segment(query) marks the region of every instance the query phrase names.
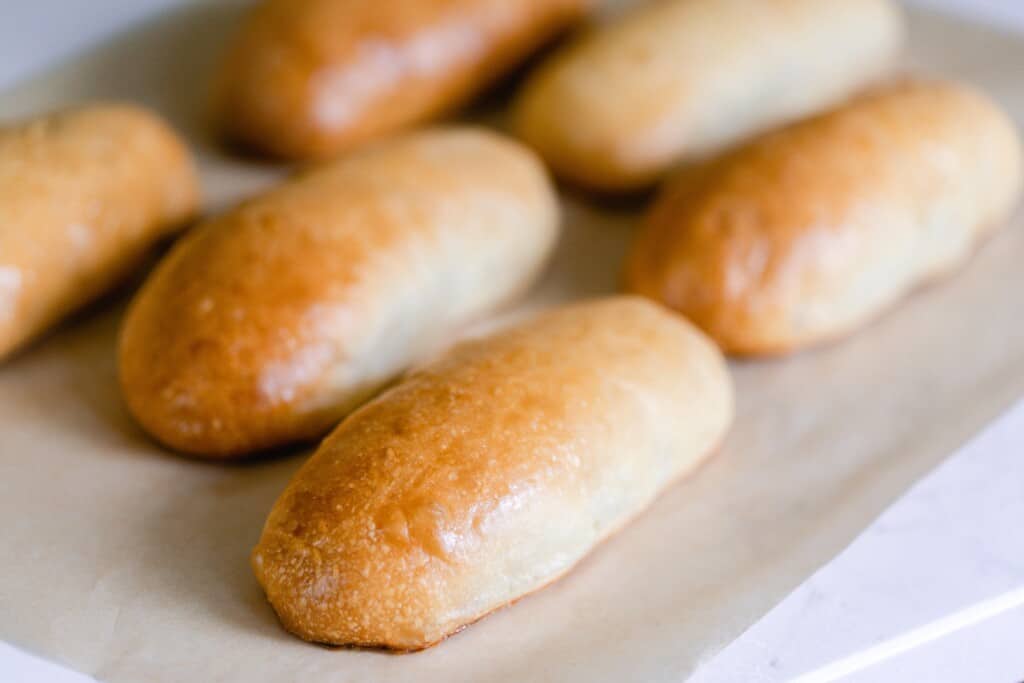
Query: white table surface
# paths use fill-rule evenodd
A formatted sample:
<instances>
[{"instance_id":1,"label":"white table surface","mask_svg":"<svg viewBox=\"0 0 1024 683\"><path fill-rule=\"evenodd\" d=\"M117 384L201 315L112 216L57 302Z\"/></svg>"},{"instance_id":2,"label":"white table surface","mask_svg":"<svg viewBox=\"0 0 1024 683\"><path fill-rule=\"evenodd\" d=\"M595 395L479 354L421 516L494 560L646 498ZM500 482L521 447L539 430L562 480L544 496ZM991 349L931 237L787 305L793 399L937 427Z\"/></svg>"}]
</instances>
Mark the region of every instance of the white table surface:
<instances>
[{"instance_id":1,"label":"white table surface","mask_svg":"<svg viewBox=\"0 0 1024 683\"><path fill-rule=\"evenodd\" d=\"M1013 683L1024 681L1024 567L1024 542L1020 542L1020 520L1024 518L1024 464L1019 457L1024 440L1024 401L904 496L852 545L696 674L698 682L799 680L804 683L849 680L867 683L890 681L930 681L936 683L986 681ZM161 10L189 0L35 0L29 4L0 0L0 90L5 88ZM88 683L92 679L51 664L0 642L0 680L4 683ZM917 4L954 11L978 19L1024 30L1024 0L914 0Z\"/></svg>"}]
</instances>

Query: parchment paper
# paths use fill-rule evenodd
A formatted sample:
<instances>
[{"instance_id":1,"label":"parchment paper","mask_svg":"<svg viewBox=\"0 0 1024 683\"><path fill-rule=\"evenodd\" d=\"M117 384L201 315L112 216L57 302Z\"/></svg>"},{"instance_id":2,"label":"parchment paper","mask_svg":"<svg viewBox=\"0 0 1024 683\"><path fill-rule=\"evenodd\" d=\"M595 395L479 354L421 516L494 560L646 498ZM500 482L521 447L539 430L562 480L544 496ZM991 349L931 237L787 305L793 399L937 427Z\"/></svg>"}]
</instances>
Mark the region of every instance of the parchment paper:
<instances>
[{"instance_id":1,"label":"parchment paper","mask_svg":"<svg viewBox=\"0 0 1024 683\"><path fill-rule=\"evenodd\" d=\"M954 278L917 294L861 334L841 344L779 361L734 363L739 399L737 424L723 451L697 474L664 495L647 515L598 550L567 578L424 653L403 656L319 648L296 640L281 630L249 570L247 558L272 503L304 457L304 452L237 466L216 466L180 459L151 444L127 418L115 382L114 337L124 303L115 298L80 317L0 369L0 637L108 682L303 681L678 681L734 638L846 544L901 492L1024 391L1024 220L1019 219L984 247L971 266ZM117 96L137 98L161 109L199 141L198 106L212 54L236 11L219 3L188 6L0 99L0 117L9 118L77 99ZM555 265L526 306L537 306L612 291L640 204L601 205L570 196L567 233ZM925 14L913 14L913 60L935 72L964 76L986 88L1024 120L1024 87L1019 83L1024 44L992 31ZM229 160L204 149L204 177L213 209L268 183L281 169Z\"/></svg>"}]
</instances>

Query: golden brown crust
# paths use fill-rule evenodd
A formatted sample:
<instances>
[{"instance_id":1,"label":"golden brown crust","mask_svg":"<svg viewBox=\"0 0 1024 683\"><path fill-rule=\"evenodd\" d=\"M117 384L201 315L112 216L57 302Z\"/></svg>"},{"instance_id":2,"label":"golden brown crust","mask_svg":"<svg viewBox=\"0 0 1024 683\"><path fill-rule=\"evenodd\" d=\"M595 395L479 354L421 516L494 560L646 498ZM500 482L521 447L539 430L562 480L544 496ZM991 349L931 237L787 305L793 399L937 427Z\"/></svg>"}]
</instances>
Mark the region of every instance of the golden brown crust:
<instances>
[{"instance_id":1,"label":"golden brown crust","mask_svg":"<svg viewBox=\"0 0 1024 683\"><path fill-rule=\"evenodd\" d=\"M1021 184L1020 142L1012 122L984 96L955 84L911 82L878 89L835 111L765 136L706 167L693 169L671 184L652 210L625 269L627 289L662 302L690 317L729 352L740 354L779 354L848 334L915 286L957 266L969 255L980 236L1004 221L1017 202Z\"/></svg>"},{"instance_id":2,"label":"golden brown crust","mask_svg":"<svg viewBox=\"0 0 1024 683\"><path fill-rule=\"evenodd\" d=\"M0 360L71 312L104 293L126 275L162 237L182 227L199 210L198 178L188 150L175 133L154 114L134 106L107 104L69 110L0 129Z\"/></svg>"},{"instance_id":3,"label":"golden brown crust","mask_svg":"<svg viewBox=\"0 0 1024 683\"><path fill-rule=\"evenodd\" d=\"M678 163L706 159L760 132L794 121L832 106L889 71L903 42L903 27L898 6L888 0L663 0L642 4L619 19L569 45L532 74L515 103L514 125L519 135L539 152L559 176L581 186L604 192L625 192L648 188Z\"/></svg>"},{"instance_id":4,"label":"golden brown crust","mask_svg":"<svg viewBox=\"0 0 1024 683\"><path fill-rule=\"evenodd\" d=\"M215 108L220 127L230 139L273 156L296 159L330 157L360 142L383 135L454 109L584 14L592 0L346 0L265 0L248 16L229 49L220 76Z\"/></svg>"},{"instance_id":5,"label":"golden brown crust","mask_svg":"<svg viewBox=\"0 0 1024 683\"><path fill-rule=\"evenodd\" d=\"M433 364L417 371L345 420L297 475L274 507L253 557L253 568L286 629L315 642L412 650L427 647L490 612L557 579L610 534L646 507L667 484L697 466L718 444L732 418L732 394L727 368L715 347L687 322L639 298L621 297L564 308L484 339L462 344Z\"/></svg>"},{"instance_id":6,"label":"golden brown crust","mask_svg":"<svg viewBox=\"0 0 1024 683\"><path fill-rule=\"evenodd\" d=\"M161 263L132 304L121 335L121 382L130 411L151 434L176 450L211 457L230 457L322 436L341 418L453 329L523 291L543 265L557 238L558 210L552 187L540 162L519 144L483 130L465 128L427 131L372 146L343 160L313 170L194 229Z\"/></svg>"}]
</instances>

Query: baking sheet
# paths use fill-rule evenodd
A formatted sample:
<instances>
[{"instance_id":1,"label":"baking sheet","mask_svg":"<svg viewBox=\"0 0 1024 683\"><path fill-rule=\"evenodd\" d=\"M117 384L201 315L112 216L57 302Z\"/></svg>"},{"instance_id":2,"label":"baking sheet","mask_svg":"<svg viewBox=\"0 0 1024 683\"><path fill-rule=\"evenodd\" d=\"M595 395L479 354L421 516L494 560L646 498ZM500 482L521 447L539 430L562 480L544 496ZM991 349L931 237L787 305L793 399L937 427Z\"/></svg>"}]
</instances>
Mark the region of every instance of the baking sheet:
<instances>
[{"instance_id":1,"label":"baking sheet","mask_svg":"<svg viewBox=\"0 0 1024 683\"><path fill-rule=\"evenodd\" d=\"M303 459L304 452L228 467L182 460L152 445L127 418L115 382L114 338L124 303L115 297L69 324L0 369L0 638L107 681L375 681L679 681L722 648L843 547L897 496L1024 391L1024 217L1017 217L958 277L920 292L867 330L844 343L779 361L733 363L739 397L737 426L720 454L696 475L667 492L648 514L600 548L567 578L424 653L402 656L321 648L300 642L281 630L248 568L247 558L272 503ZM55 72L0 97L0 118L12 118L81 98L132 97L157 107L202 145L201 104L210 56L237 15L236 2L192 4L133 31ZM591 202L567 197L567 232L552 270L523 307L533 308L612 291L639 206ZM913 62L933 72L962 76L985 87L1024 121L1024 89L1017 82L1024 44L1009 35L925 13L912 14ZM220 207L273 181L281 169L222 157L203 145L203 173L211 208Z\"/></svg>"}]
</instances>

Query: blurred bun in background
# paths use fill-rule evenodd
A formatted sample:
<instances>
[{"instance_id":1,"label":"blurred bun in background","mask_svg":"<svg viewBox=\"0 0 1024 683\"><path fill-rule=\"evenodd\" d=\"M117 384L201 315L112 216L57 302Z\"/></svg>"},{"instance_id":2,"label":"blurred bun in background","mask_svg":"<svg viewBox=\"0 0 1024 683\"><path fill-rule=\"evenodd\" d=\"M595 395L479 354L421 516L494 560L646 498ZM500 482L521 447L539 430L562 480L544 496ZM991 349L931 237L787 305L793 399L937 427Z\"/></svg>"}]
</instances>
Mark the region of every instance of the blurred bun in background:
<instances>
[{"instance_id":1,"label":"blurred bun in background","mask_svg":"<svg viewBox=\"0 0 1024 683\"><path fill-rule=\"evenodd\" d=\"M537 149L561 178L597 191L618 192L638 190L656 183L672 166L712 156L755 134L828 108L886 73L894 63L904 41L903 21L897 6L889 0L660 0L626 12L622 17L572 43L539 68L529 80L515 105L514 124L520 136Z\"/></svg>"},{"instance_id":2,"label":"blurred bun in background","mask_svg":"<svg viewBox=\"0 0 1024 683\"><path fill-rule=\"evenodd\" d=\"M230 45L218 77L215 112L219 128L229 140L263 154L288 159L326 158L359 144L456 109L586 14L591 0L264 0L248 15Z\"/></svg>"},{"instance_id":3,"label":"blurred bun in background","mask_svg":"<svg viewBox=\"0 0 1024 683\"><path fill-rule=\"evenodd\" d=\"M0 128L0 360L69 314L108 291L136 268L160 239L183 227L198 212L200 197L199 182L190 152L176 133L155 114L132 105L106 104L85 106Z\"/></svg>"}]
</instances>

